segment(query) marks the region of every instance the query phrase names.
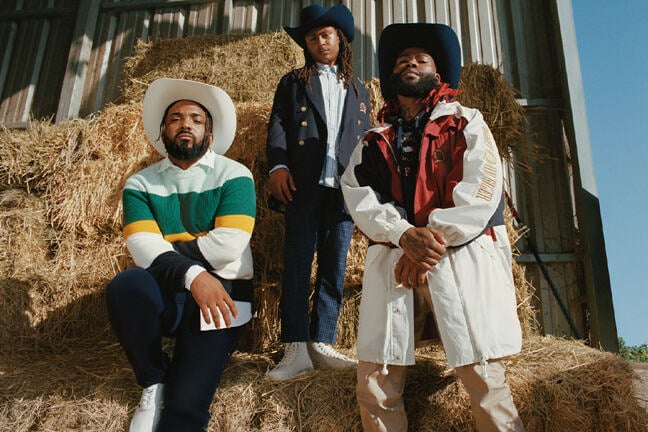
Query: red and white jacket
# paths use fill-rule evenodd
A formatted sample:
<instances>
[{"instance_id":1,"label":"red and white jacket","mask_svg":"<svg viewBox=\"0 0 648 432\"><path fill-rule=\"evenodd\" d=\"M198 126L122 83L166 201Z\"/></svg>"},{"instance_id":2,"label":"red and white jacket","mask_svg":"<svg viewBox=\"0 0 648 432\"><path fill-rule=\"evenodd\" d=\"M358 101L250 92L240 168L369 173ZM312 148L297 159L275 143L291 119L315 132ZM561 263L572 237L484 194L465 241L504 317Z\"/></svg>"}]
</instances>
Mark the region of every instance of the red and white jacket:
<instances>
[{"instance_id":1,"label":"red and white jacket","mask_svg":"<svg viewBox=\"0 0 648 432\"><path fill-rule=\"evenodd\" d=\"M521 347L521 333L516 311L515 293L511 272L511 250L504 225L493 223L492 216L501 211L503 184L502 165L491 133L478 110L467 108L456 102L438 102L422 132L417 180L414 198L414 225L429 226L441 231L449 247L443 258L427 275L435 316L450 367L473 363L517 353ZM400 179L395 155L392 149L396 134L392 125L386 124L367 132L356 148L341 181L346 205L357 226L373 242L367 252L363 285L358 338L358 356L360 360L393 364L412 364L414 360L413 292L395 283L394 268L403 251L398 246L401 235L413 225L408 221L402 203Z\"/></svg>"}]
</instances>

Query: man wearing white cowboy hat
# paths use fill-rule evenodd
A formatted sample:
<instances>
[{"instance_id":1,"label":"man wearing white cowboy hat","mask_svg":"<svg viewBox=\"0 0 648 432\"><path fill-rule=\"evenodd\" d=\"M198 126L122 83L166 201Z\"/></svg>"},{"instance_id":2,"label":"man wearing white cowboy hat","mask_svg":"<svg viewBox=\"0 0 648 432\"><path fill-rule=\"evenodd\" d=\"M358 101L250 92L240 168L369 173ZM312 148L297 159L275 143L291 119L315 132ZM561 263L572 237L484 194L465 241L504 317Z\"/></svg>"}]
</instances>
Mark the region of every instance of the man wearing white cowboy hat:
<instances>
[{"instance_id":1,"label":"man wearing white cowboy hat","mask_svg":"<svg viewBox=\"0 0 648 432\"><path fill-rule=\"evenodd\" d=\"M209 408L224 368L242 332L243 325L251 319L252 284L253 270L250 240L255 221L256 201L252 175L246 167L223 156L232 143L236 128L235 108L229 96L219 88L198 82L163 78L155 81L148 87L143 104L143 124L149 141L165 159L128 177L122 195L124 234L128 249L137 267L120 272L107 287L107 302L110 322L144 392L130 424L130 431L203 431L209 422ZM171 360L161 347L162 336L175 336L175 346Z\"/></svg>"},{"instance_id":2,"label":"man wearing white cowboy hat","mask_svg":"<svg viewBox=\"0 0 648 432\"><path fill-rule=\"evenodd\" d=\"M340 4L327 9L315 3L301 10L299 27L285 27L286 32L304 49L305 67L290 72L281 79L276 91L268 129L267 156L270 171L271 207L285 212L284 268L280 305L281 327L281 341L286 343L283 359L266 375L272 380L285 380L312 370L314 362L325 366L339 368L354 366L356 361L334 350L338 317L342 305L346 259L353 229L353 222L345 209L339 185L339 179L358 140L369 127L369 96L363 84L353 76L351 43L354 35L354 20L348 8ZM311 268L317 251L317 271L312 308L309 312Z\"/></svg>"},{"instance_id":3,"label":"man wearing white cowboy hat","mask_svg":"<svg viewBox=\"0 0 648 432\"><path fill-rule=\"evenodd\" d=\"M407 366L414 363L414 349L429 310L433 313L450 368L454 369L470 396L473 416L479 431L524 431L506 381L503 357L518 353L521 348L521 335L511 270L511 251L503 218L503 183L502 166L492 134L477 110L464 107L454 100L460 76L461 60L459 41L451 28L441 24L393 24L383 29L378 48L381 89L386 102L379 115L382 125L369 131L355 150L341 181L345 199L357 227L371 239L366 258L358 331L357 397L364 431L406 431L408 422L402 397Z\"/></svg>"}]
</instances>

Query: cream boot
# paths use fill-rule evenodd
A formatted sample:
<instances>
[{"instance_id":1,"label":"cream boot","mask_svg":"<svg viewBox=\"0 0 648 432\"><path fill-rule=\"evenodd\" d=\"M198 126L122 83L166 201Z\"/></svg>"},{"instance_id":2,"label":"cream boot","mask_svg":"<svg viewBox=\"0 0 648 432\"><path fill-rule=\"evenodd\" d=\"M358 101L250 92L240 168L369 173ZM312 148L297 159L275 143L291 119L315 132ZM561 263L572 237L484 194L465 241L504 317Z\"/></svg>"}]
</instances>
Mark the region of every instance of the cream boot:
<instances>
[{"instance_id":1,"label":"cream boot","mask_svg":"<svg viewBox=\"0 0 648 432\"><path fill-rule=\"evenodd\" d=\"M313 365L308 352L307 343L305 342L294 342L286 344L283 358L274 368L266 373L266 376L270 379L276 381L286 380L303 374L313 369Z\"/></svg>"},{"instance_id":2,"label":"cream boot","mask_svg":"<svg viewBox=\"0 0 648 432\"><path fill-rule=\"evenodd\" d=\"M345 368L354 366L357 364L357 360L350 358L334 349L330 344L319 342L314 342L309 344L309 350L312 360L316 363L332 368Z\"/></svg>"}]
</instances>

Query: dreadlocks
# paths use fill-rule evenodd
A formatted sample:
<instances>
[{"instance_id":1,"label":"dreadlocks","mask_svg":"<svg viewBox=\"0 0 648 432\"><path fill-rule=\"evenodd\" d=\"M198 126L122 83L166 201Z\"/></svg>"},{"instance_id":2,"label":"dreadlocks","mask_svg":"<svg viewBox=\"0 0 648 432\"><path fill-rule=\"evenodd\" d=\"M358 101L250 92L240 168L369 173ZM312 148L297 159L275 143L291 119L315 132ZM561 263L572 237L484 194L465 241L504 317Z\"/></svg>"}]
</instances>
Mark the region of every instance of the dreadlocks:
<instances>
[{"instance_id":1,"label":"dreadlocks","mask_svg":"<svg viewBox=\"0 0 648 432\"><path fill-rule=\"evenodd\" d=\"M339 39L339 53L337 59L338 70L337 73L338 79L343 81L345 90L346 88L347 90L350 82L354 89L356 96L358 96L358 91L355 83L352 78L353 55L351 46L348 40L341 30L336 27L336 31ZM304 50L305 64L298 72L298 79L310 86L311 75L317 71L316 62L306 47Z\"/></svg>"}]
</instances>

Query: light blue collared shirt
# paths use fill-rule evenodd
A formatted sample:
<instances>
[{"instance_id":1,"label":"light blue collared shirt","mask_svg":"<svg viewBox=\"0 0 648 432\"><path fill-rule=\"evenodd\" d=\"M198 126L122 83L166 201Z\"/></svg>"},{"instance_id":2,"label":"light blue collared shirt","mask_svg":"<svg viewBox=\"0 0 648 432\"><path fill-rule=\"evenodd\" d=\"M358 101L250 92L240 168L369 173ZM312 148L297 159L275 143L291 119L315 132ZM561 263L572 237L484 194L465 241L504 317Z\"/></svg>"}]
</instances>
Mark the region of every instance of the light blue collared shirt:
<instances>
[{"instance_id":1,"label":"light blue collared shirt","mask_svg":"<svg viewBox=\"0 0 648 432\"><path fill-rule=\"evenodd\" d=\"M338 80L337 73L338 65L329 66L319 63L316 63L322 90L327 128L327 149L324 164L319 183L324 186L336 188L339 188L339 175L337 167L337 155L339 147L339 136L341 128L344 105L347 89L345 89L343 80Z\"/></svg>"}]
</instances>

